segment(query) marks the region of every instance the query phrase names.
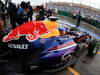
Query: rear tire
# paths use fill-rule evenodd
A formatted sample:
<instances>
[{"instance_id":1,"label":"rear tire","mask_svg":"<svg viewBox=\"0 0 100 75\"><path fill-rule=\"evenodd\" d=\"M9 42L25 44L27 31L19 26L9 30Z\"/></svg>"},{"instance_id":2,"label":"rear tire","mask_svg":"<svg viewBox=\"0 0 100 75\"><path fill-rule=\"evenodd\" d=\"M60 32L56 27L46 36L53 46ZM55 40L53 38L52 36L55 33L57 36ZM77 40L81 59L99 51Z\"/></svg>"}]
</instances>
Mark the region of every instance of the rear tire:
<instances>
[{"instance_id":1,"label":"rear tire","mask_svg":"<svg viewBox=\"0 0 100 75\"><path fill-rule=\"evenodd\" d=\"M98 40L94 39L90 41L92 42L89 43L88 52L88 56L92 56L96 55L96 54L99 49L99 44L100 42Z\"/></svg>"}]
</instances>

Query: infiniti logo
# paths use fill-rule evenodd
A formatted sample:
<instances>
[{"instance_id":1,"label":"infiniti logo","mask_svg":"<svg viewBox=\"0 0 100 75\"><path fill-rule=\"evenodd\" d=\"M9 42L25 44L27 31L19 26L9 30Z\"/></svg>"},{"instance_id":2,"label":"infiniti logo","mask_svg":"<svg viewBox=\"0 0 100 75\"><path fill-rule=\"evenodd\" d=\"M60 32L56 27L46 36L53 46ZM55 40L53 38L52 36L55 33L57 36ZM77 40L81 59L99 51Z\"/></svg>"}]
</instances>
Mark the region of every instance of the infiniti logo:
<instances>
[{"instance_id":1,"label":"infiniti logo","mask_svg":"<svg viewBox=\"0 0 100 75\"><path fill-rule=\"evenodd\" d=\"M61 60L65 60L69 58L71 55L71 54L66 53L62 56Z\"/></svg>"}]
</instances>

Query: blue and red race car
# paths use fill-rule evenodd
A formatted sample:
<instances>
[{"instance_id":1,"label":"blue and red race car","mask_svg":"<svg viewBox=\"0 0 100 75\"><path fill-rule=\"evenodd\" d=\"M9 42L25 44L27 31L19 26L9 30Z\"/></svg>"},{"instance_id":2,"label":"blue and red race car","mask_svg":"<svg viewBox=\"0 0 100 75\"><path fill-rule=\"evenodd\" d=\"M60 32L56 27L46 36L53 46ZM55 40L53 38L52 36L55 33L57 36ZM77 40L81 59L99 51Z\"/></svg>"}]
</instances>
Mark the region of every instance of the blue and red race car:
<instances>
[{"instance_id":1,"label":"blue and red race car","mask_svg":"<svg viewBox=\"0 0 100 75\"><path fill-rule=\"evenodd\" d=\"M48 32L47 30L42 32L39 31L38 28L37 29L33 29L33 30L37 30L39 32L34 32L34 35L37 35L37 33L39 34L38 37L33 37L29 32L29 35L26 35L27 34L23 32L23 34L20 37L21 31L17 30L18 31L16 32L13 31L16 31L16 29L13 30L2 39L4 40L0 42L0 49L2 49L0 53L0 58L2 58L8 60L14 61L15 63L20 60L21 64L25 68L29 70L32 70L37 68L46 71L57 71L62 69L75 63L75 62L81 54L82 53L86 50L88 51L88 55L94 56L99 48L98 40L95 39L87 33L79 31L69 31L64 35L55 36L47 38L43 38L39 37L41 35ZM41 30L42 29L47 29L43 26L43 22L41 27L40 25ZM28 37L26 39L25 35L26 36ZM15 33L11 34L13 32ZM17 36L15 36L16 35L17 33ZM34 24L33 26L35 26ZM23 29L21 30L23 31ZM25 29L24 30L25 32ZM14 37L13 36L14 34Z\"/></svg>"}]
</instances>

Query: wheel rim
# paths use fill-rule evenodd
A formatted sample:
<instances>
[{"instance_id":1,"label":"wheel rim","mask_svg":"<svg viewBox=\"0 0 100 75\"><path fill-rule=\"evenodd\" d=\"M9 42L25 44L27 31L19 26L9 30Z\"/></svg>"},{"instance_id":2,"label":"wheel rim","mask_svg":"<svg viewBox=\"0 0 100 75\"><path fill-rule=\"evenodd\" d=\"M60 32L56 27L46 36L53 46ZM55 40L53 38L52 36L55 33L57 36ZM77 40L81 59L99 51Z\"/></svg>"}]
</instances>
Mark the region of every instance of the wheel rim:
<instances>
[{"instance_id":1,"label":"wheel rim","mask_svg":"<svg viewBox=\"0 0 100 75\"><path fill-rule=\"evenodd\" d=\"M96 53L100 48L100 43L96 43L96 44L93 50L93 54L97 54Z\"/></svg>"}]
</instances>

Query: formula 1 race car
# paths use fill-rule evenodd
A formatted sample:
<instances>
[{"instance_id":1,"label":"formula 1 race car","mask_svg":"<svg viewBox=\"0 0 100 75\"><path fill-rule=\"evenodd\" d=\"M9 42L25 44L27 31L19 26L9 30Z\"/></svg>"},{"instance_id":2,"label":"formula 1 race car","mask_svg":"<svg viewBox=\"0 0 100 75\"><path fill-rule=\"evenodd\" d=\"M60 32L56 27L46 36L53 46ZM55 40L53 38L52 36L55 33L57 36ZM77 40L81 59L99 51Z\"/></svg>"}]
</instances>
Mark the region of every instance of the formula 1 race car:
<instances>
[{"instance_id":1,"label":"formula 1 race car","mask_svg":"<svg viewBox=\"0 0 100 75\"><path fill-rule=\"evenodd\" d=\"M86 50L88 51L88 55L92 56L96 54L98 49L100 48L98 40L95 39L87 33L78 31L68 31L66 35L62 36L58 36L47 38L39 38L36 40L32 42L30 42L23 36L16 40L12 40L8 42L0 42L0 50L1 48L0 54L0 58L13 61L14 62L21 65L23 69L32 70L37 69L37 68L44 71L49 71L49 72L53 71L57 71L62 69L75 63L75 62L82 53Z\"/></svg>"}]
</instances>

